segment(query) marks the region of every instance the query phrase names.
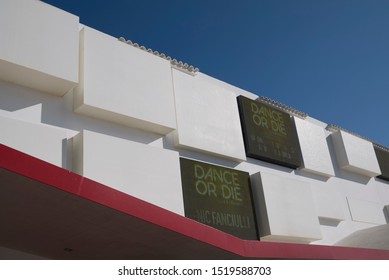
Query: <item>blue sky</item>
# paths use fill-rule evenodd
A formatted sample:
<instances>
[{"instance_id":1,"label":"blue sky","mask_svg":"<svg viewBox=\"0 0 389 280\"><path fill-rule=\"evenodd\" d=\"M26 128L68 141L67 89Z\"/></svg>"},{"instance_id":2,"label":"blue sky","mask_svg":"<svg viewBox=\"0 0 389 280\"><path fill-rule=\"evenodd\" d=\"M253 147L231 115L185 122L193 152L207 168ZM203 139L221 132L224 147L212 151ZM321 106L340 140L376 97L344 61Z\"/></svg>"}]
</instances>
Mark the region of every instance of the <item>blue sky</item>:
<instances>
[{"instance_id":1,"label":"blue sky","mask_svg":"<svg viewBox=\"0 0 389 280\"><path fill-rule=\"evenodd\" d=\"M383 0L206 0L173 0L169 1L131 0L90 1L48 0L46 2L80 17L80 22L115 37L123 37L198 67L201 72L256 94L266 96L304 112L313 117L327 123L337 125L389 147L389 0Z\"/></svg>"}]
</instances>

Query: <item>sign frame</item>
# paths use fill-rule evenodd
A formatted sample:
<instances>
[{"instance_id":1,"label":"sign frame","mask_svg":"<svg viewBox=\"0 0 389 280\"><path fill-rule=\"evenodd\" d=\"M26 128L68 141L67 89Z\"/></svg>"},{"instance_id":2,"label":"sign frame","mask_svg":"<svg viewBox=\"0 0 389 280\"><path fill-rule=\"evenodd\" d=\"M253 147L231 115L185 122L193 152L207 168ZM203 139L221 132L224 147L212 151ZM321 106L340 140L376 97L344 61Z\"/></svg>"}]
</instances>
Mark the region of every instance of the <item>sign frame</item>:
<instances>
[{"instance_id":1,"label":"sign frame","mask_svg":"<svg viewBox=\"0 0 389 280\"><path fill-rule=\"evenodd\" d=\"M303 159L295 123L291 115L285 112L264 103L250 99L241 95L237 97L238 104L246 155L248 157L272 163L291 168L296 169L303 166Z\"/></svg>"},{"instance_id":2,"label":"sign frame","mask_svg":"<svg viewBox=\"0 0 389 280\"><path fill-rule=\"evenodd\" d=\"M225 167L180 157L180 160L185 216L192 219L230 234L242 239L249 240L260 240L259 236L251 183L249 173Z\"/></svg>"}]
</instances>

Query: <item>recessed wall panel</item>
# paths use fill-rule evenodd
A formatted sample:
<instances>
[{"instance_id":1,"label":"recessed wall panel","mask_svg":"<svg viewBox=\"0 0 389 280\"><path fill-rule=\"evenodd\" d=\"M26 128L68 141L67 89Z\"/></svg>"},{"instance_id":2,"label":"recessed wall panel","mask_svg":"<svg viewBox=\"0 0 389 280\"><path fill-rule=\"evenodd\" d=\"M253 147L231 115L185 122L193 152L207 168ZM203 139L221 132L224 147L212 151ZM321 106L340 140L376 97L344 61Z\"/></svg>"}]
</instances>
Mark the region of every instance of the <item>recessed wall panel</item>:
<instances>
[{"instance_id":1,"label":"recessed wall panel","mask_svg":"<svg viewBox=\"0 0 389 280\"><path fill-rule=\"evenodd\" d=\"M293 168L301 167L301 153L295 126L293 120L290 115L263 103L249 99L243 96L239 96L238 99L242 128L246 151L246 156Z\"/></svg>"},{"instance_id":2,"label":"recessed wall panel","mask_svg":"<svg viewBox=\"0 0 389 280\"><path fill-rule=\"evenodd\" d=\"M180 161L185 210L185 216L205 224L236 236L243 239L254 240L258 239L257 231L252 203L252 196L248 173L228 168L187 159L181 157Z\"/></svg>"},{"instance_id":3,"label":"recessed wall panel","mask_svg":"<svg viewBox=\"0 0 389 280\"><path fill-rule=\"evenodd\" d=\"M385 219L384 208L378 203L371 201L364 200L351 197L347 197L347 200L351 217L353 221L368 223L377 224L384 224L386 223Z\"/></svg>"}]
</instances>

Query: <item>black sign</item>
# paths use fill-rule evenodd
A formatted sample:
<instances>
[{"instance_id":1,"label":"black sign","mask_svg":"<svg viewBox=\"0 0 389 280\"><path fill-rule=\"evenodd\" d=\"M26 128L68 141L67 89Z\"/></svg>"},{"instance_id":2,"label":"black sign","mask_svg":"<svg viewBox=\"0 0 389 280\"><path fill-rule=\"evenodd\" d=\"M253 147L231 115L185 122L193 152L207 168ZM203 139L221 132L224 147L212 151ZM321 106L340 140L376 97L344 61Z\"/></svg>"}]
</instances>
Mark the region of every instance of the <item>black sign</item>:
<instances>
[{"instance_id":1,"label":"black sign","mask_svg":"<svg viewBox=\"0 0 389 280\"><path fill-rule=\"evenodd\" d=\"M295 125L293 119L289 114L265 104L250 99L243 96L238 96L238 103L244 140L246 151L246 155L253 158L293 168L301 167L302 163L302 156Z\"/></svg>"},{"instance_id":2,"label":"black sign","mask_svg":"<svg viewBox=\"0 0 389 280\"><path fill-rule=\"evenodd\" d=\"M389 181L389 152L386 151L382 149L375 147L374 146L376 156L378 161L381 172L381 175L377 176L379 178Z\"/></svg>"},{"instance_id":3,"label":"black sign","mask_svg":"<svg viewBox=\"0 0 389 280\"><path fill-rule=\"evenodd\" d=\"M185 216L243 239L250 240L258 240L258 237L252 201L251 187L248 173L232 169L182 158L180 160L185 212Z\"/></svg>"}]
</instances>

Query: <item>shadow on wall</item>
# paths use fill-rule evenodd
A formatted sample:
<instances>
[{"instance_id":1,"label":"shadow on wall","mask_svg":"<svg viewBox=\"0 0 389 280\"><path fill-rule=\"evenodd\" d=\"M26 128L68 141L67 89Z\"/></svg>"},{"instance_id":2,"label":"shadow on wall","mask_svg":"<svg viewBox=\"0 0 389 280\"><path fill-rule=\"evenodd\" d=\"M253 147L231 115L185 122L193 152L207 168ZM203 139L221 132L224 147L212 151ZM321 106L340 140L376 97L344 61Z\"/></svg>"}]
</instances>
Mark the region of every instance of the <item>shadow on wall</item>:
<instances>
[{"instance_id":1,"label":"shadow on wall","mask_svg":"<svg viewBox=\"0 0 389 280\"><path fill-rule=\"evenodd\" d=\"M296 175L308 178L319 181L326 182L331 178L329 177L322 176L318 174L314 174L303 170L297 169L296 169L295 173Z\"/></svg>"},{"instance_id":2,"label":"shadow on wall","mask_svg":"<svg viewBox=\"0 0 389 280\"><path fill-rule=\"evenodd\" d=\"M151 143L161 138L161 135L156 134L97 119L77 114L73 110L73 89L62 97L55 96L9 83L0 81L0 115L30 122L40 123L54 126L68 130L68 137L73 137L83 129L145 144ZM5 111L2 114L1 110Z\"/></svg>"},{"instance_id":3,"label":"shadow on wall","mask_svg":"<svg viewBox=\"0 0 389 280\"><path fill-rule=\"evenodd\" d=\"M333 227L337 227L340 224L341 220L332 219L323 217L318 217L320 225L325 226Z\"/></svg>"},{"instance_id":4,"label":"shadow on wall","mask_svg":"<svg viewBox=\"0 0 389 280\"><path fill-rule=\"evenodd\" d=\"M389 205L386 205L383 209L384 214L385 218L387 224L389 224Z\"/></svg>"},{"instance_id":5,"label":"shadow on wall","mask_svg":"<svg viewBox=\"0 0 389 280\"><path fill-rule=\"evenodd\" d=\"M41 93L31 89L26 89L22 87L6 82L0 81L0 110L11 112L15 115L19 114L16 112L24 109L33 107L37 105L41 105L43 102L42 98L38 98ZM47 95L47 98L53 98L53 96ZM42 117L38 115L39 119Z\"/></svg>"}]
</instances>

